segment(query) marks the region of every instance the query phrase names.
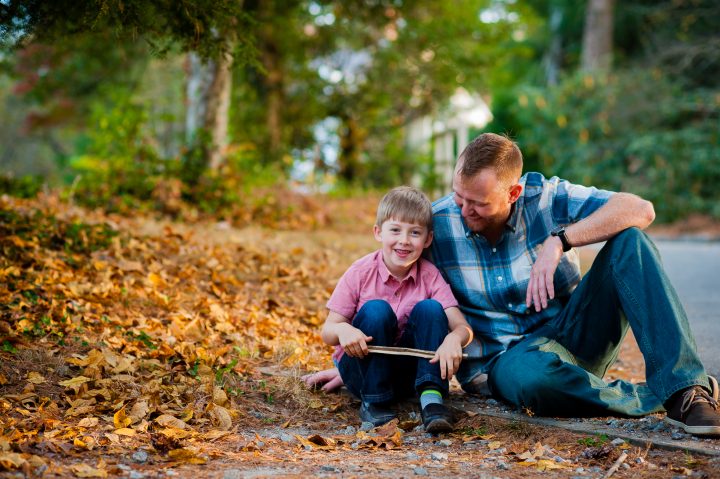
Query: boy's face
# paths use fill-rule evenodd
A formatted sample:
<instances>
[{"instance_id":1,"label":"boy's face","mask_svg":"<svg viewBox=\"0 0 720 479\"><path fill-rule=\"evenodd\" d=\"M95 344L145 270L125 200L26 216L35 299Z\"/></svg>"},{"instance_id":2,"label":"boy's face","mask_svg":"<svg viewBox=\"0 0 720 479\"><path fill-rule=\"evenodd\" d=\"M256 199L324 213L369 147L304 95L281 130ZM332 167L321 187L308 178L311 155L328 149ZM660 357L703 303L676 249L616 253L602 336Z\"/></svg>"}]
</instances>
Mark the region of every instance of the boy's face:
<instances>
[{"instance_id":1,"label":"boy's face","mask_svg":"<svg viewBox=\"0 0 720 479\"><path fill-rule=\"evenodd\" d=\"M393 219L388 219L380 227L374 226L374 236L382 245L383 261L392 275L400 278L405 276L414 262L420 258L424 248L428 247L432 241L432 232L426 227L417 224L407 223Z\"/></svg>"}]
</instances>

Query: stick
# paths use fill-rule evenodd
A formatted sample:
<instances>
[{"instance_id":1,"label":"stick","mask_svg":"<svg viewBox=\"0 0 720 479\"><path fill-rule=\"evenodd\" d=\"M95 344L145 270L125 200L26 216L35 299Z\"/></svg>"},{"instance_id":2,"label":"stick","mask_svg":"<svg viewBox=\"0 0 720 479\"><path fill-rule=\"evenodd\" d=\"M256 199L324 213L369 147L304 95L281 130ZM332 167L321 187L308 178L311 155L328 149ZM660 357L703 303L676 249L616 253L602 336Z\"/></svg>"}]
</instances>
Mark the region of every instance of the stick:
<instances>
[{"instance_id":1,"label":"stick","mask_svg":"<svg viewBox=\"0 0 720 479\"><path fill-rule=\"evenodd\" d=\"M624 451L609 470L608 470L603 479L607 479L611 477L619 468L623 462L627 459L628 455Z\"/></svg>"},{"instance_id":2,"label":"stick","mask_svg":"<svg viewBox=\"0 0 720 479\"><path fill-rule=\"evenodd\" d=\"M418 357L422 358L431 359L435 356L435 352L425 350L409 348L368 345L368 350L372 353L392 355L401 355ZM468 355L465 352L462 357L467 359Z\"/></svg>"}]
</instances>

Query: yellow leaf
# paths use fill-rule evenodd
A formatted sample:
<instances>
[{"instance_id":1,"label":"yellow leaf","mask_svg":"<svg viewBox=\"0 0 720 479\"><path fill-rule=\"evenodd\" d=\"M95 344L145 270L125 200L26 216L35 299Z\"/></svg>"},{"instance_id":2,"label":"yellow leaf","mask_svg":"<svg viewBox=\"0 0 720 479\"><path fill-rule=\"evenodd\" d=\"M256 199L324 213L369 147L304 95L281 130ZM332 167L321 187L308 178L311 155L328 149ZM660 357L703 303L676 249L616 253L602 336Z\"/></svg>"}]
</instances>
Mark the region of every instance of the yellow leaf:
<instances>
[{"instance_id":1,"label":"yellow leaf","mask_svg":"<svg viewBox=\"0 0 720 479\"><path fill-rule=\"evenodd\" d=\"M492 441L488 444L488 448L492 450L501 448L502 446L502 442L500 441Z\"/></svg>"},{"instance_id":2,"label":"yellow leaf","mask_svg":"<svg viewBox=\"0 0 720 479\"><path fill-rule=\"evenodd\" d=\"M88 446L84 441L77 437L75 437L73 442L74 446L82 449L86 449L89 447Z\"/></svg>"},{"instance_id":3,"label":"yellow leaf","mask_svg":"<svg viewBox=\"0 0 720 479\"><path fill-rule=\"evenodd\" d=\"M313 409L319 409L323 407L323 404L321 400L316 398L312 398L309 403L309 407Z\"/></svg>"},{"instance_id":4,"label":"yellow leaf","mask_svg":"<svg viewBox=\"0 0 720 479\"><path fill-rule=\"evenodd\" d=\"M6 377L4 375L0 374L0 385L4 385L8 383L8 381Z\"/></svg>"},{"instance_id":5,"label":"yellow leaf","mask_svg":"<svg viewBox=\"0 0 720 479\"><path fill-rule=\"evenodd\" d=\"M92 379L84 376L78 376L71 379L59 382L58 384L67 388L71 388L77 393L80 387L84 384L88 382L92 381Z\"/></svg>"},{"instance_id":6,"label":"yellow leaf","mask_svg":"<svg viewBox=\"0 0 720 479\"><path fill-rule=\"evenodd\" d=\"M121 409L116 412L113 418L114 425L116 429L124 428L132 423L132 419L128 417L125 413L125 405Z\"/></svg>"},{"instance_id":7,"label":"yellow leaf","mask_svg":"<svg viewBox=\"0 0 720 479\"><path fill-rule=\"evenodd\" d=\"M136 431L130 428L120 428L115 430L114 429L114 433L118 435L127 436L134 436L136 433Z\"/></svg>"},{"instance_id":8,"label":"yellow leaf","mask_svg":"<svg viewBox=\"0 0 720 479\"><path fill-rule=\"evenodd\" d=\"M108 475L107 471L103 469L93 468L93 467L83 463L71 466L71 468L77 477L84 478L106 478Z\"/></svg>"},{"instance_id":9,"label":"yellow leaf","mask_svg":"<svg viewBox=\"0 0 720 479\"><path fill-rule=\"evenodd\" d=\"M42 375L37 372L33 371L32 371L28 373L27 377L27 381L33 384L41 384L46 382L46 379Z\"/></svg>"},{"instance_id":10,"label":"yellow leaf","mask_svg":"<svg viewBox=\"0 0 720 479\"><path fill-rule=\"evenodd\" d=\"M187 431L182 429L171 427L166 427L157 431L160 434L172 439L183 439L189 437L193 434L191 431Z\"/></svg>"},{"instance_id":11,"label":"yellow leaf","mask_svg":"<svg viewBox=\"0 0 720 479\"><path fill-rule=\"evenodd\" d=\"M564 469L568 467L552 460L544 459L539 459L536 466L538 470L545 471L560 469Z\"/></svg>"},{"instance_id":12,"label":"yellow leaf","mask_svg":"<svg viewBox=\"0 0 720 479\"><path fill-rule=\"evenodd\" d=\"M202 456L198 456L195 452L184 448L179 449L175 449L168 452L168 457L175 461L180 461L185 462L191 464L205 464L208 459Z\"/></svg>"},{"instance_id":13,"label":"yellow leaf","mask_svg":"<svg viewBox=\"0 0 720 479\"><path fill-rule=\"evenodd\" d=\"M158 287L162 286L166 283L165 282L162 277L161 277L155 273L152 272L148 274L148 280L154 285L152 286Z\"/></svg>"}]
</instances>

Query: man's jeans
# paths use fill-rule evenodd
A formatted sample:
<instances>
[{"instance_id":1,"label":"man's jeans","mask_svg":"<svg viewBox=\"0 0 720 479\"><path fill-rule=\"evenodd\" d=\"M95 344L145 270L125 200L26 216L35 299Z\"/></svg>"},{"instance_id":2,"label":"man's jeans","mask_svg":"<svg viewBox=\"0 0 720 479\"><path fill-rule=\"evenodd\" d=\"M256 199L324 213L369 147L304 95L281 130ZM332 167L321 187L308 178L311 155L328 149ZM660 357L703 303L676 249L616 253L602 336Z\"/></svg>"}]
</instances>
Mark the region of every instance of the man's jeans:
<instances>
[{"instance_id":1,"label":"man's jeans","mask_svg":"<svg viewBox=\"0 0 720 479\"><path fill-rule=\"evenodd\" d=\"M698 356L685 312L662 267L657 249L645 234L635 227L622 232L606 243L594 261L593 265L574 292L561 314L498 357L489 373L489 387L494 394L515 405L527 407L538 414L553 416L601 416L605 415L638 416L663 410L663 404L673 393L693 385L708 386L707 376ZM608 383L601 379L616 358L629 324L645 359L647 385L638 385L619 380Z\"/></svg>"},{"instance_id":2,"label":"man's jeans","mask_svg":"<svg viewBox=\"0 0 720 479\"><path fill-rule=\"evenodd\" d=\"M344 383L351 393L369 403L381 403L404 398L430 387L441 391L445 397L448 392L448 381L441 379L439 364L430 364L428 359L371 353L364 358L358 359L344 354L339 361L338 368ZM398 344L394 344L397 333L397 318L389 304L382 300L371 300L364 304L353 320L354 326L373 338L369 345L409 347L434 351L441 345L448 332L448 319L440 303L434 300L423 300L414 307Z\"/></svg>"}]
</instances>

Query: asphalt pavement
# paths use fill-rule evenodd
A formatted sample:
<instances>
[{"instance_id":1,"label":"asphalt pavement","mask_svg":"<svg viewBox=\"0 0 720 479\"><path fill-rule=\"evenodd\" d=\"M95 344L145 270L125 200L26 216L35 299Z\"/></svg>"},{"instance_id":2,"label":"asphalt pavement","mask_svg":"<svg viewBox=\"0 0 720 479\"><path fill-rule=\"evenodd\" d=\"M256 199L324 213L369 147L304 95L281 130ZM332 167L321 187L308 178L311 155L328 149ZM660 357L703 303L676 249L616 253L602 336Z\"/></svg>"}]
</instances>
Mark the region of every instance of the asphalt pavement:
<instances>
[{"instance_id":1,"label":"asphalt pavement","mask_svg":"<svg viewBox=\"0 0 720 479\"><path fill-rule=\"evenodd\" d=\"M674 241L655 239L666 270L686 310L696 341L699 354L709 374L720 378L720 242L682 240Z\"/></svg>"}]
</instances>

